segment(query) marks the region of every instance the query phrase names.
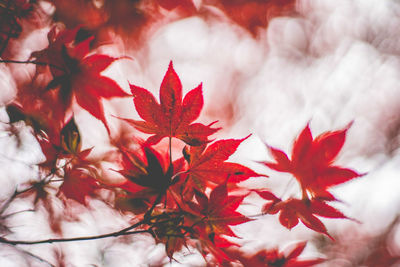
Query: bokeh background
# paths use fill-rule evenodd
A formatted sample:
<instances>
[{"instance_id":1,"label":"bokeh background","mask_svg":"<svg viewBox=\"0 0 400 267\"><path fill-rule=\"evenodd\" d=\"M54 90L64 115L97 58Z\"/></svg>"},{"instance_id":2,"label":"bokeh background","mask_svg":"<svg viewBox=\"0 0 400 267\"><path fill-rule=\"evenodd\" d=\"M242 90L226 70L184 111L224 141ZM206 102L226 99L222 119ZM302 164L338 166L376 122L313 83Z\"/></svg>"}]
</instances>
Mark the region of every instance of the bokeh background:
<instances>
[{"instance_id":1,"label":"bokeh background","mask_svg":"<svg viewBox=\"0 0 400 267\"><path fill-rule=\"evenodd\" d=\"M277 216L267 215L235 228L244 249L250 252L262 248L284 248L298 241L309 240L304 257L324 257L330 260L320 266L400 266L395 262L400 253L400 234L397 221L400 203L400 0L250 0L246 1L202 0L171 1L51 0L35 2L34 11L18 20L21 30L18 36L9 40L1 58L27 60L31 53L47 46L47 33L55 23L71 28L80 25L95 37L95 51L114 56L130 56L112 64L103 74L116 80L125 91L129 92L128 82L146 88L157 95L161 81L171 59L182 82L185 93L202 82L205 102L200 121L206 123L218 120L218 126L224 127L214 138L241 138L251 134L231 159L270 176L270 179L251 179L244 184L249 187L265 187L284 198L298 194L299 187L290 175L271 171L257 162L271 159L264 142L289 152L295 138L309 121L314 136L326 131L340 129L353 122L337 164L368 174L360 178L336 187L332 191L342 202L334 205L347 215L360 221L331 219L323 221L336 241L331 241L300 224L290 231L280 225ZM165 256L164 247L144 235L126 239L110 239L77 243L36 245L19 249L3 244L0 250L0 266L47 266L45 262L27 255L28 252L67 266L205 266L205 261L192 249L177 254L178 262L169 263ZM38 163L44 159L30 128L22 123L17 124L21 143L7 131L8 115L2 107L0 131L0 197L6 200L20 184L35 178ZM127 225L128 219L99 200L92 199L88 208L72 205L66 210L54 199L54 206L62 215L64 236L94 235L117 230ZM20 212L5 219L14 239L40 239L52 236L45 209L33 211L28 201L22 200L14 202L10 212ZM94 153L100 155L110 147L107 133L103 124L77 105L74 110L85 148L95 146ZM16 94L18 85L31 78L35 70L34 65L0 64L0 102L3 107L12 101ZM138 119L131 99L104 101L109 124L114 134L125 125L111 115ZM251 194L240 209L246 215L258 214L262 200Z\"/></svg>"}]
</instances>

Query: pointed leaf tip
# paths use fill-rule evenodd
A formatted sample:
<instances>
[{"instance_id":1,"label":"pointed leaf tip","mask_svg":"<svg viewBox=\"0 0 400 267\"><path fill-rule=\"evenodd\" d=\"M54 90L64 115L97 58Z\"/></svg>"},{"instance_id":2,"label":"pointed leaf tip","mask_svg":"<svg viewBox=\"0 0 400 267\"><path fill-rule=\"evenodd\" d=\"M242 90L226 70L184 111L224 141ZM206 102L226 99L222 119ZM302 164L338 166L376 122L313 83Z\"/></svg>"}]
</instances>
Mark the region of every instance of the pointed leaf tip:
<instances>
[{"instance_id":1,"label":"pointed leaf tip","mask_svg":"<svg viewBox=\"0 0 400 267\"><path fill-rule=\"evenodd\" d=\"M303 241L303 242L298 243L296 246L289 254L286 258L289 259L295 258L299 256L300 256L300 255L304 250L307 244L307 241Z\"/></svg>"}]
</instances>

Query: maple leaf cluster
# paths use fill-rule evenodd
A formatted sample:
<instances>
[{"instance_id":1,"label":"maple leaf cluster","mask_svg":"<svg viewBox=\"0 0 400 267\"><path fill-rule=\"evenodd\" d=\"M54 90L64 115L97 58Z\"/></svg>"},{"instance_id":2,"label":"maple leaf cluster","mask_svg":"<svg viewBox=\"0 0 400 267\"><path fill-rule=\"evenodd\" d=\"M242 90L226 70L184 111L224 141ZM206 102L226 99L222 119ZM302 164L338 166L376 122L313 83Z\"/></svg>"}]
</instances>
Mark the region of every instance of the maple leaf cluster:
<instances>
[{"instance_id":1,"label":"maple leaf cluster","mask_svg":"<svg viewBox=\"0 0 400 267\"><path fill-rule=\"evenodd\" d=\"M101 74L113 63L124 58L94 53L95 37L88 35L88 30L81 26L74 25L69 28L55 26L48 32L48 48L32 53L29 62L37 66L31 81L19 84L17 98L6 107L10 120L10 131L21 121L30 127L42 150L46 160L39 164L40 178L28 183L27 187L13 196L32 196L35 207L42 205L48 210L52 231L62 235L61 227L62 215L55 213L52 204L53 198L62 199L64 206L81 204L86 207L92 198L100 199L123 213L134 214L134 220L141 222L134 226L153 236L156 242L165 244L166 255L172 260L175 253L189 246L196 248L207 259L212 257L216 265L227 266L238 264L245 266L313 266L324 261L320 259L302 260L298 258L306 246L305 242L299 243L290 253L263 249L250 256L240 249L234 227L255 220L250 216L237 211L248 195L256 193L266 202L261 209L263 214L279 214L279 221L285 227L292 230L300 221L307 227L332 238L319 217L334 218L348 218L341 212L328 203L338 200L328 191L332 187L343 183L362 175L352 170L333 164L343 146L348 128L332 132L325 132L314 139L308 124L294 142L291 159L281 150L267 146L275 161L262 163L274 171L291 173L300 185L302 198L279 198L267 188L248 189L240 183L251 178L266 179L267 175L258 173L242 164L229 162L230 158L247 138L214 140L212 137L220 128L214 126L216 122L205 124L197 122L204 105L202 83L184 95L182 85L171 60L161 84L158 99L146 89L130 83L130 94L126 92L112 79ZM93 148L83 148L81 134L73 112L75 105L89 113L103 124L114 146L108 161L118 166L111 171L121 179L117 182L108 180L101 166L108 159L91 156ZM112 135L102 101L117 97L133 97L134 110L141 119L113 118L131 126L135 136L141 134L149 135L145 141L138 138L123 139L122 133ZM248 21L237 16L237 9L244 7L250 18L260 8L269 8L279 2L251 1L204 1L226 11L233 19L253 33L258 26L266 26L267 19ZM197 11L192 1L154 1L150 4L168 10L179 8L188 14ZM105 9L118 8L128 3L122 1L112 8L107 0L101 9L92 5L93 1L78 1L89 6L93 16ZM107 20L92 21L91 30L114 19L111 12ZM173 155L172 142L180 144L183 148L181 153ZM135 10L141 10L140 1L134 1L135 5L129 7ZM139 21L147 21L149 15L141 12ZM69 5L67 1L54 1L55 6ZM56 13L66 21L75 19ZM291 1L282 1L281 6L291 5ZM168 147L163 146L162 139L168 140ZM115 235L128 234L129 229ZM0 13L5 8L0 4ZM105 191L113 196L105 196Z\"/></svg>"},{"instance_id":2,"label":"maple leaf cluster","mask_svg":"<svg viewBox=\"0 0 400 267\"><path fill-rule=\"evenodd\" d=\"M20 37L23 32L24 27L28 24L32 27L39 27L44 25L43 20L45 12L42 8L38 3L38 0L0 0L0 58L12 58L15 52L8 50L8 44L14 40Z\"/></svg>"},{"instance_id":3,"label":"maple leaf cluster","mask_svg":"<svg viewBox=\"0 0 400 267\"><path fill-rule=\"evenodd\" d=\"M299 182L302 192L302 199L291 198L284 200L277 197L270 191L256 191L262 198L268 201L263 208L263 213L273 214L280 213L279 220L282 225L290 229L297 225L299 220L306 226L311 229L324 234L333 239L328 233L327 229L317 216L329 218L347 218L344 214L327 203L333 201L338 200L327 190L331 187L361 176L362 175L350 169L333 165L334 161L344 144L347 130L349 126L342 130L331 132L326 132L313 139L308 123L293 144L291 159L282 151L273 147L267 146L273 157L276 162L263 162L266 166L276 171L290 173Z\"/></svg>"},{"instance_id":4,"label":"maple leaf cluster","mask_svg":"<svg viewBox=\"0 0 400 267\"><path fill-rule=\"evenodd\" d=\"M31 1L17 0L13 1L9 0L2 0L0 3L0 56L7 45L8 41L12 38L16 38L21 34L22 28L20 24L20 20L27 15L33 10Z\"/></svg>"},{"instance_id":5,"label":"maple leaf cluster","mask_svg":"<svg viewBox=\"0 0 400 267\"><path fill-rule=\"evenodd\" d=\"M237 163L225 162L246 138L221 140L210 143L209 136L216 132L220 128L212 128L213 123L206 125L194 122L200 114L203 105L202 84L190 91L183 98L181 82L173 67L171 62L161 84L160 91L160 103L148 90L134 85L130 85L136 110L143 121L127 119L122 119L138 130L151 135L141 146L140 151L130 151L121 147L123 169L119 171L127 180L117 186L125 191L118 197L121 207L146 217L153 213L160 216L165 223L161 223L159 218L148 225L154 232L157 240L166 244L167 255L172 258L174 252L178 251L187 243L197 242L202 248L204 255L211 253L217 258L221 260L228 257L217 244L232 244L221 236L237 237L230 227L250 221L248 217L236 211L247 194L237 195L230 195L228 188L238 187L237 183L252 177L266 176L257 173L247 167ZM168 138L170 143L176 138L186 144L182 152L182 156L173 162L171 158L171 150L164 157L152 147L164 138Z\"/></svg>"},{"instance_id":6,"label":"maple leaf cluster","mask_svg":"<svg viewBox=\"0 0 400 267\"><path fill-rule=\"evenodd\" d=\"M234 248L229 250L229 253L234 255L243 266L266 267L264 266L271 267L275 266L286 267L308 267L316 265L325 261L321 258L307 260L298 258L306 247L307 242L300 242L289 252L284 252L277 250L279 249L262 250L250 255L244 254L238 250ZM231 266L231 263L227 262L223 266Z\"/></svg>"},{"instance_id":7,"label":"maple leaf cluster","mask_svg":"<svg viewBox=\"0 0 400 267\"><path fill-rule=\"evenodd\" d=\"M87 31L96 36L95 42L99 44L112 42L112 35L109 30L116 32L129 39L130 44L139 45L143 44L150 32L154 32L160 21L172 21L189 17L198 16L208 19L210 17L220 17L222 13L230 21L240 26L254 37L258 36L261 29L266 28L271 19L280 15L295 14L295 0L207 0L203 1L183 0L105 0L96 2L91 0L45 0L54 5L55 9L53 16L55 20L64 23L67 27L72 28L83 25Z\"/></svg>"}]
</instances>

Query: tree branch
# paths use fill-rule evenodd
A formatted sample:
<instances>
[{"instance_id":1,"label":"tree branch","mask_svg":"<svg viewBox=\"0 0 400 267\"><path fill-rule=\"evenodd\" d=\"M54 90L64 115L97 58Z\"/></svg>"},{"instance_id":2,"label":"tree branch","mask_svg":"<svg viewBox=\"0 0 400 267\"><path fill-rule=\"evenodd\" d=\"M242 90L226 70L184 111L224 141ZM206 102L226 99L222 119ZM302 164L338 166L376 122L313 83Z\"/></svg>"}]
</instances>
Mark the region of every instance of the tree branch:
<instances>
[{"instance_id":1,"label":"tree branch","mask_svg":"<svg viewBox=\"0 0 400 267\"><path fill-rule=\"evenodd\" d=\"M126 231L124 231L124 230L126 229L119 231L107 234L100 235L94 236L79 237L71 238L60 238L50 239L31 241L9 240L5 238L1 237L0 238L0 243L2 243L14 245L31 245L49 243L61 243L65 242L84 241L100 239L112 237L115 237L129 235L144 233L149 233L149 230Z\"/></svg>"},{"instance_id":2,"label":"tree branch","mask_svg":"<svg viewBox=\"0 0 400 267\"><path fill-rule=\"evenodd\" d=\"M64 72L65 72L65 69L56 65L50 64L51 63L42 62L32 61L26 60L28 61L9 60L0 60L0 63L8 63L25 64L33 64L43 66L47 66L55 68Z\"/></svg>"}]
</instances>

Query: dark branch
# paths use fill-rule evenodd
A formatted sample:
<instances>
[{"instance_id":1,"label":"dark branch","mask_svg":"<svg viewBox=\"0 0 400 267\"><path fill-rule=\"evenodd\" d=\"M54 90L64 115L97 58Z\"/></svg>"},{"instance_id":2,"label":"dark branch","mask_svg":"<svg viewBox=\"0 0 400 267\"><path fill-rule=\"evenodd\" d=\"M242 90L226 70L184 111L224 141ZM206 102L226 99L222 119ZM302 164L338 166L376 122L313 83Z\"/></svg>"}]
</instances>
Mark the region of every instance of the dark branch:
<instances>
[{"instance_id":1,"label":"dark branch","mask_svg":"<svg viewBox=\"0 0 400 267\"><path fill-rule=\"evenodd\" d=\"M120 231L102 235L92 236L81 237L71 238L62 238L50 239L31 241L30 241L8 240L8 239L1 237L0 238L0 243L2 243L14 245L31 245L49 243L61 243L65 242L84 241L100 239L112 237L115 237L129 235L144 233L149 233L149 231L147 230L130 231L126 231L122 232L123 230Z\"/></svg>"},{"instance_id":2,"label":"dark branch","mask_svg":"<svg viewBox=\"0 0 400 267\"><path fill-rule=\"evenodd\" d=\"M64 72L65 72L65 69L56 65L55 65L48 63L44 62L30 61L29 60L27 61L9 60L0 60L0 63L8 63L25 64L33 64L43 66L49 66L55 68Z\"/></svg>"}]
</instances>

